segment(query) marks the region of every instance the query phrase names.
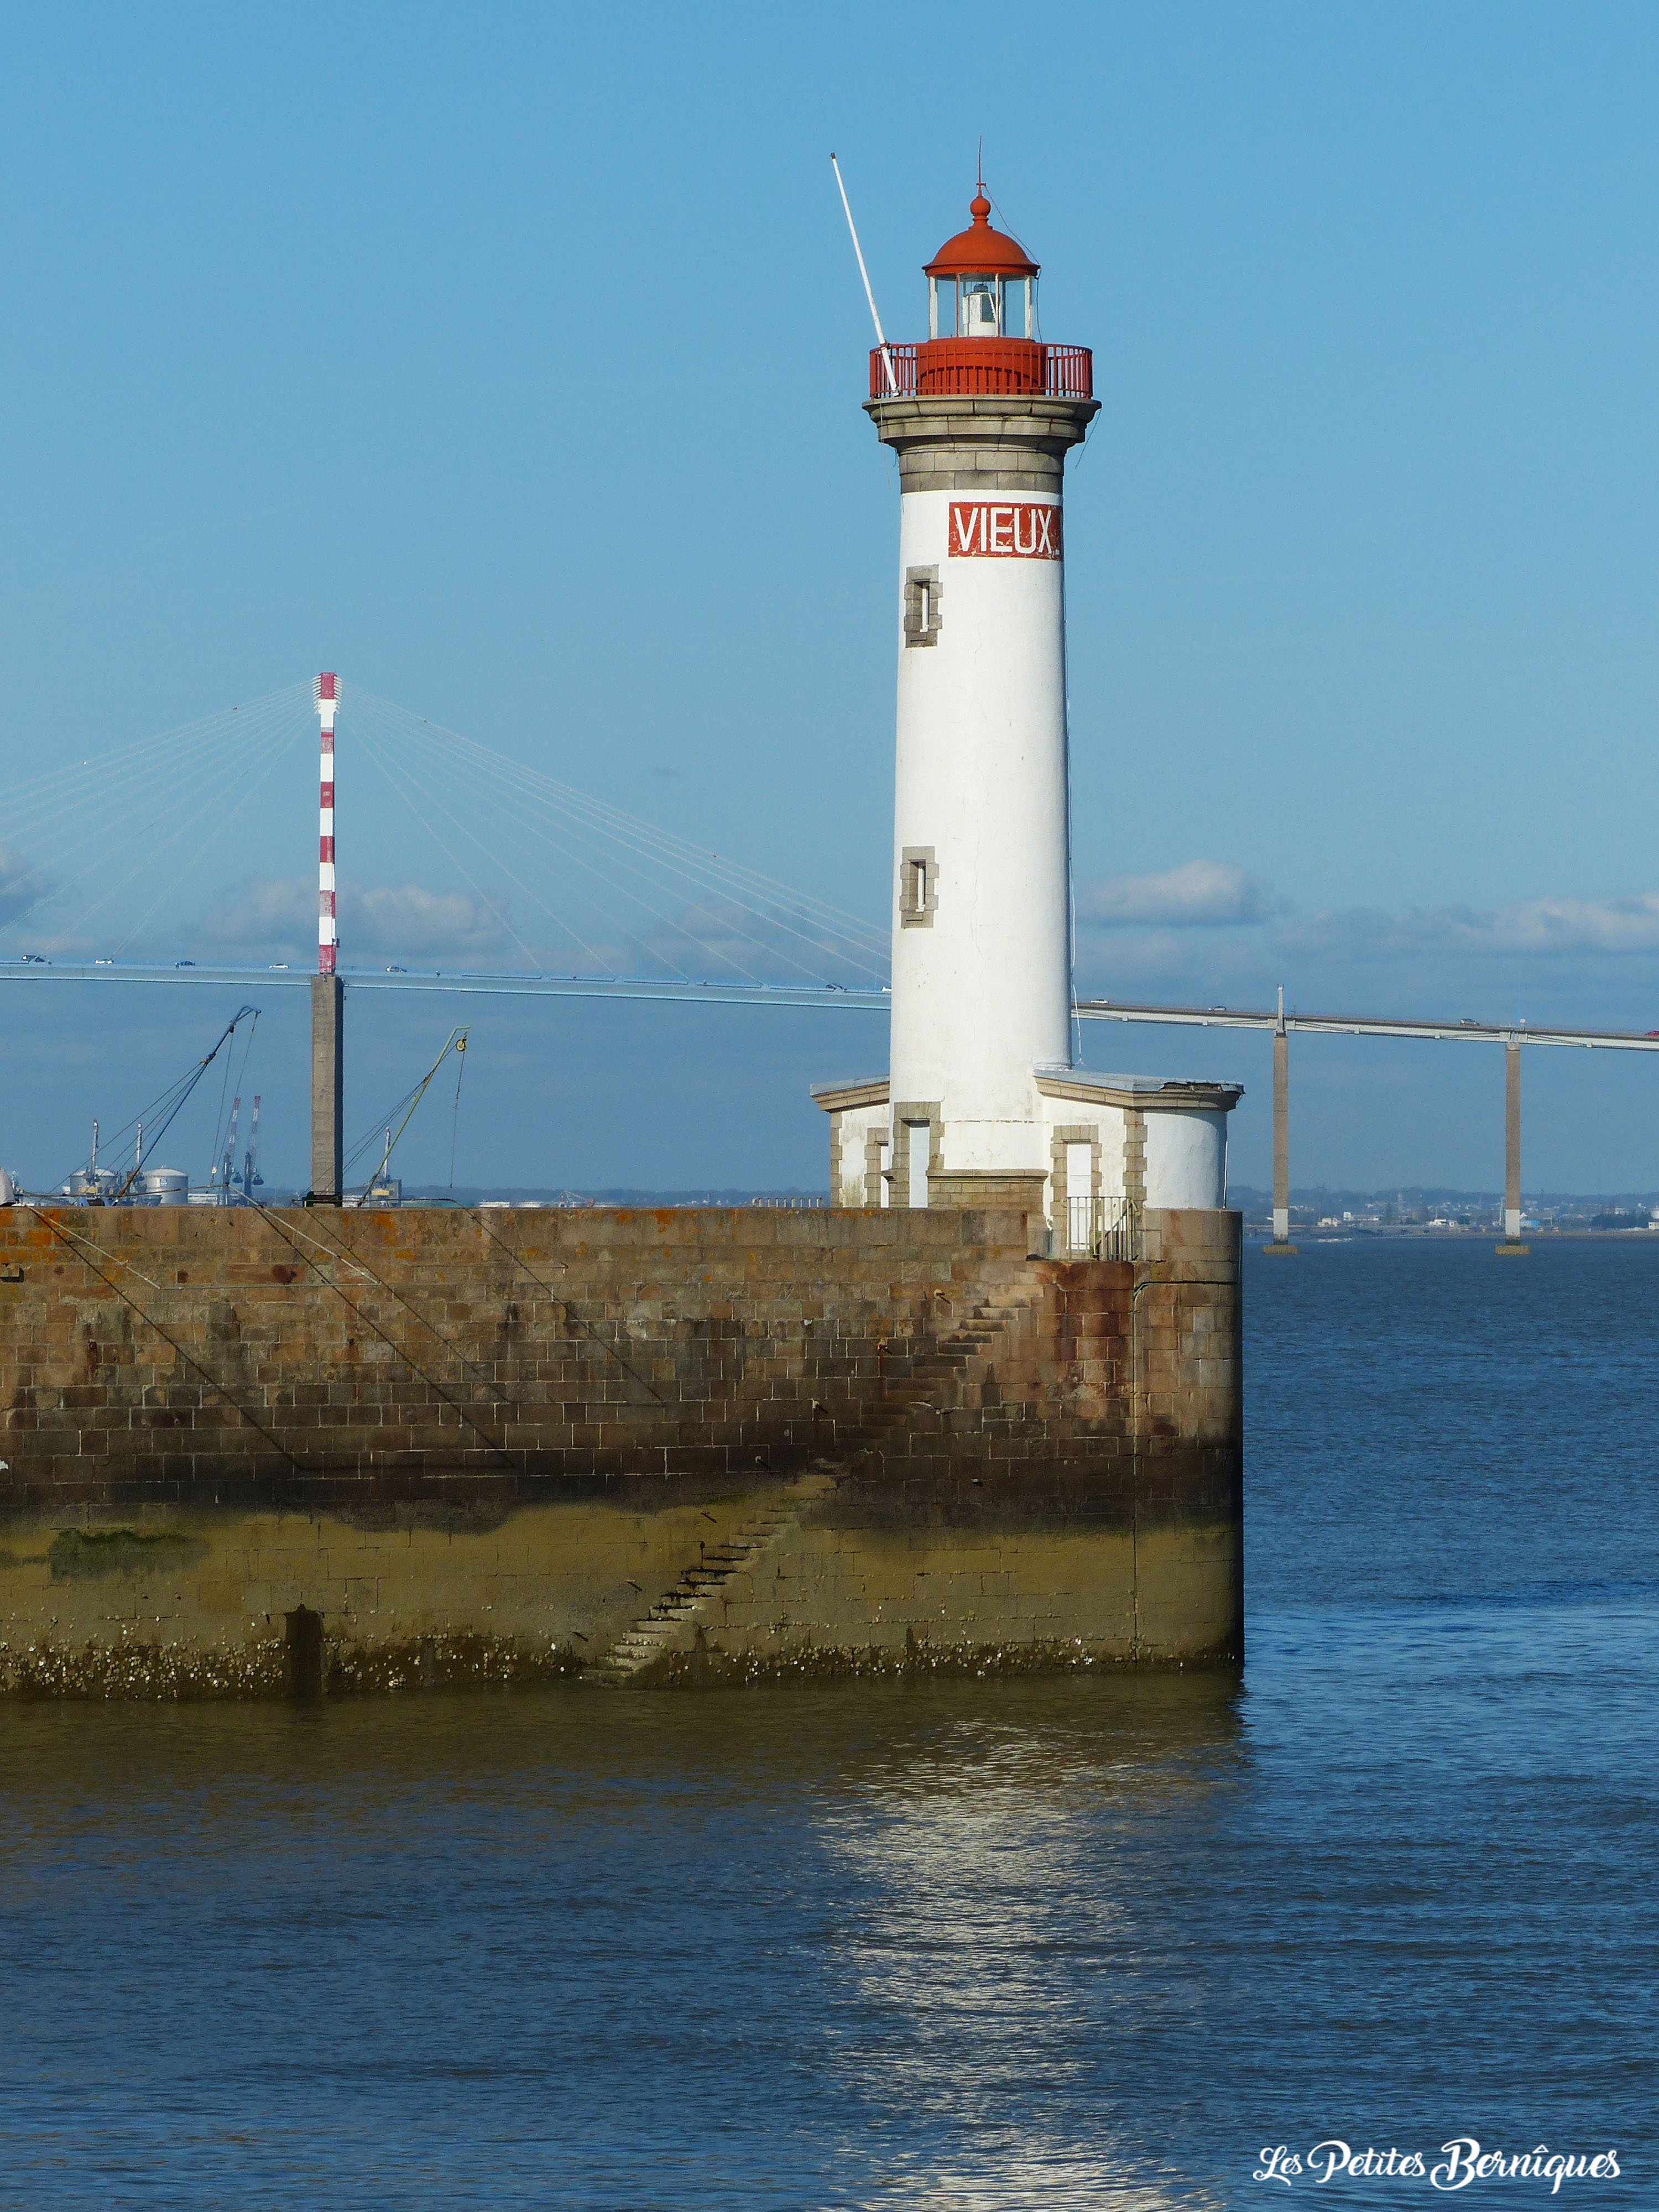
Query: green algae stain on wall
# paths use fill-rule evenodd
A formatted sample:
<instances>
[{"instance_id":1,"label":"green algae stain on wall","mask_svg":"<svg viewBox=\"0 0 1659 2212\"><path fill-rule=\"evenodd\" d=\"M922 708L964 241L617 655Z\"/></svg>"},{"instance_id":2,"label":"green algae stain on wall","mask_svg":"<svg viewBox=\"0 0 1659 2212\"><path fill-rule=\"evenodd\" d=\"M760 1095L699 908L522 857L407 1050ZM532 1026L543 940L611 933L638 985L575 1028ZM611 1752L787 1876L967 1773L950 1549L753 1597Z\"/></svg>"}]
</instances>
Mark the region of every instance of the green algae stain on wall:
<instances>
[{"instance_id":1,"label":"green algae stain on wall","mask_svg":"<svg viewBox=\"0 0 1659 2212\"><path fill-rule=\"evenodd\" d=\"M210 1547L204 1540L170 1530L147 1534L128 1528L90 1531L70 1529L58 1531L49 1545L46 1556L53 1582L103 1578L117 1575L171 1571L191 1565L204 1557Z\"/></svg>"}]
</instances>

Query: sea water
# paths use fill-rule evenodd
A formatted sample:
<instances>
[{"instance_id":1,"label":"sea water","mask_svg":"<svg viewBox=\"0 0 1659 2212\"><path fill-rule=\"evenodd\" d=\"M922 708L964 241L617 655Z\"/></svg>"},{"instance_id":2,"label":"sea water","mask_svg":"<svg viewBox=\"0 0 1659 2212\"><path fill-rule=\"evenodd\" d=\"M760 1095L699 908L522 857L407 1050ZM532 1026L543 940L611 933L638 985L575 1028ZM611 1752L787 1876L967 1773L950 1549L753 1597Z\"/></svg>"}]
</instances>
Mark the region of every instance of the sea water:
<instances>
[{"instance_id":1,"label":"sea water","mask_svg":"<svg viewBox=\"0 0 1659 2212\"><path fill-rule=\"evenodd\" d=\"M1242 1680L1207 1673L641 1693L568 1686L285 1707L0 1707L0 2205L15 2206L587 2208L1121 2207L1438 2203L1473 2155L1616 2156L1620 2178L1481 2177L1449 2193L1468 2203L1659 2207L1659 1916L1654 1889L1659 1680L1659 1236L1647 1243L1539 1241L1529 1261L1496 1260L1488 1243L1361 1241L1247 1261L1248 1662Z\"/></svg>"}]
</instances>

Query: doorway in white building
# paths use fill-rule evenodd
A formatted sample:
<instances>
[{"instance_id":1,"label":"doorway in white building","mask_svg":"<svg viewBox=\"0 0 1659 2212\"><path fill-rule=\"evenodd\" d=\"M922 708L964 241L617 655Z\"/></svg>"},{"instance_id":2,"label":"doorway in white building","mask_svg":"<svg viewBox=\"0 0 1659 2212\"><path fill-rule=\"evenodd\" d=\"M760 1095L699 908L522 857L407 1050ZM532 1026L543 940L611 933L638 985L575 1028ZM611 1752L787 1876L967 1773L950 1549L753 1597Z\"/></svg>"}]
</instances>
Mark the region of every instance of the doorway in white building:
<instances>
[{"instance_id":1,"label":"doorway in white building","mask_svg":"<svg viewBox=\"0 0 1659 2212\"><path fill-rule=\"evenodd\" d=\"M908 1205L913 1207L926 1207L928 1202L927 1178L931 1151L931 1125L927 1122L910 1122L906 1125L908 1135Z\"/></svg>"},{"instance_id":2,"label":"doorway in white building","mask_svg":"<svg viewBox=\"0 0 1659 2212\"><path fill-rule=\"evenodd\" d=\"M1094 1238L1094 1218L1092 1145L1087 1141L1067 1141L1065 1146L1067 1249L1074 1252L1089 1250Z\"/></svg>"}]
</instances>

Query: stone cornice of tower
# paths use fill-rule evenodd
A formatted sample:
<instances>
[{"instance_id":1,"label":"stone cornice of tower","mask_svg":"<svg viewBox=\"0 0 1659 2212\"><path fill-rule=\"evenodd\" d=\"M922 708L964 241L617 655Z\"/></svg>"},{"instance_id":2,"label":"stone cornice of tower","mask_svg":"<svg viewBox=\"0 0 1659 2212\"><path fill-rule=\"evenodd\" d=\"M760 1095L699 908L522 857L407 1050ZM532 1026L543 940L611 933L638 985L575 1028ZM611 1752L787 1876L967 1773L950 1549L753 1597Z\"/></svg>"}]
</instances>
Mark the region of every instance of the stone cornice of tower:
<instances>
[{"instance_id":1,"label":"stone cornice of tower","mask_svg":"<svg viewBox=\"0 0 1659 2212\"><path fill-rule=\"evenodd\" d=\"M898 453L902 491L1060 492L1066 453L1083 440L1101 404L1096 399L1030 395L1012 396L886 397L864 402L880 438Z\"/></svg>"}]
</instances>

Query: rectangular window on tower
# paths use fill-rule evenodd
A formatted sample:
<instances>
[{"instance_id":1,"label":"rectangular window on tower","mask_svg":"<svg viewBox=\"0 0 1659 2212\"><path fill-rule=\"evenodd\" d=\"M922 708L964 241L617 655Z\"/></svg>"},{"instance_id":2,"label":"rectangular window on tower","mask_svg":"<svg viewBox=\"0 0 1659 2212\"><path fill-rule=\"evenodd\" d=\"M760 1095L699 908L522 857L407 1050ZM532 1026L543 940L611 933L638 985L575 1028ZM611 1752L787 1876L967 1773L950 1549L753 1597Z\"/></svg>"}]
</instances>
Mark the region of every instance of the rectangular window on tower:
<instances>
[{"instance_id":1,"label":"rectangular window on tower","mask_svg":"<svg viewBox=\"0 0 1659 2212\"><path fill-rule=\"evenodd\" d=\"M938 567L914 568L906 570L903 602L903 635L906 647L932 647L937 642L941 624L940 605L941 590Z\"/></svg>"},{"instance_id":2,"label":"rectangular window on tower","mask_svg":"<svg viewBox=\"0 0 1659 2212\"><path fill-rule=\"evenodd\" d=\"M899 908L901 924L903 927L931 927L938 905L938 869L934 848L904 848L902 856Z\"/></svg>"}]
</instances>

